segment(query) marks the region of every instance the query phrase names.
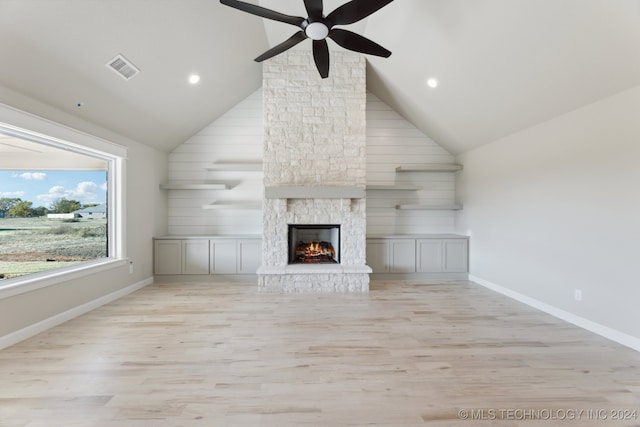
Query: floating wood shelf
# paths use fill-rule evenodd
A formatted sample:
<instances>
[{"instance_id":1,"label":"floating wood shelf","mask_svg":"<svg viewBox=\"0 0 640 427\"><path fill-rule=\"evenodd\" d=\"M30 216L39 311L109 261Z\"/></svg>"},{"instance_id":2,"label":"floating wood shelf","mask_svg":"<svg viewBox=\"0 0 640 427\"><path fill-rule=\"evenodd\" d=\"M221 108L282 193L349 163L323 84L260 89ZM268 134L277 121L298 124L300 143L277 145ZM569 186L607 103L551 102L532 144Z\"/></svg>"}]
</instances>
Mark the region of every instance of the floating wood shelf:
<instances>
[{"instance_id":1,"label":"floating wood shelf","mask_svg":"<svg viewBox=\"0 0 640 427\"><path fill-rule=\"evenodd\" d=\"M226 190L230 187L226 184L219 183L203 184L198 184L194 183L190 184L176 184L169 183L165 184L160 184L160 189L171 190Z\"/></svg>"},{"instance_id":2,"label":"floating wood shelf","mask_svg":"<svg viewBox=\"0 0 640 427\"><path fill-rule=\"evenodd\" d=\"M444 205L432 205L405 204L401 205L397 205L396 208L398 210L461 210L463 206L458 204Z\"/></svg>"},{"instance_id":3,"label":"floating wood shelf","mask_svg":"<svg viewBox=\"0 0 640 427\"><path fill-rule=\"evenodd\" d=\"M396 172L455 172L459 171L463 169L463 165L453 164L428 164L412 166L404 165L406 166L400 166L396 168Z\"/></svg>"},{"instance_id":4,"label":"floating wood shelf","mask_svg":"<svg viewBox=\"0 0 640 427\"><path fill-rule=\"evenodd\" d=\"M413 191L420 190L424 187L421 186L411 185L369 185L365 188L368 190L379 191Z\"/></svg>"}]
</instances>

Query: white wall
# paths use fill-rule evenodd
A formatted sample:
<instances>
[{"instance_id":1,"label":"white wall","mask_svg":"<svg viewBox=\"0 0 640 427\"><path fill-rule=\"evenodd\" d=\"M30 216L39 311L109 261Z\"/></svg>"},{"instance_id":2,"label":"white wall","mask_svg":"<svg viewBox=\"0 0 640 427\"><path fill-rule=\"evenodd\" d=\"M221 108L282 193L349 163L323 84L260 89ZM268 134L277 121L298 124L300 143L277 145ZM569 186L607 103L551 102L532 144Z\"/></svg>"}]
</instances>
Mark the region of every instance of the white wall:
<instances>
[{"instance_id":1,"label":"white wall","mask_svg":"<svg viewBox=\"0 0 640 427\"><path fill-rule=\"evenodd\" d=\"M609 333L619 332L628 337L640 338L640 289L638 276L640 227L640 86L458 156L458 161L465 166L458 179L458 194L464 206L457 219L457 232L471 235L470 269L472 277L568 315L584 323L594 322L592 329L609 328ZM574 300L575 288L582 290L582 303Z\"/></svg>"},{"instance_id":2,"label":"white wall","mask_svg":"<svg viewBox=\"0 0 640 427\"><path fill-rule=\"evenodd\" d=\"M127 264L78 279L69 279L55 285L0 299L0 346L49 325L48 319L63 319L70 311L77 313L78 308L129 288L150 282L153 276L152 247L152 236L166 233L166 197L158 190L159 183L167 179L167 154L158 151L110 132L92 124L16 93L0 86L0 102L19 109L124 146L128 149L126 199L127 256L134 262L134 270L131 275Z\"/></svg>"},{"instance_id":3,"label":"white wall","mask_svg":"<svg viewBox=\"0 0 640 427\"><path fill-rule=\"evenodd\" d=\"M169 235L245 234L260 234L262 230L262 216L260 211L243 209L229 210L203 210L202 206L213 202L228 203L263 199L262 174L241 172L207 172L205 168L217 162L240 160L261 160L263 147L263 121L262 89L260 89L169 154L170 182L230 181L235 185L231 191L197 191L169 190ZM455 227L455 213L451 211L399 211L394 208L399 204L452 204L455 200L455 173L395 173L398 165L420 165L426 163L453 163L455 158L371 93L367 93L367 185L389 185L407 183L422 186L421 191L369 191L367 195L367 235L439 233L452 233Z\"/></svg>"}]
</instances>

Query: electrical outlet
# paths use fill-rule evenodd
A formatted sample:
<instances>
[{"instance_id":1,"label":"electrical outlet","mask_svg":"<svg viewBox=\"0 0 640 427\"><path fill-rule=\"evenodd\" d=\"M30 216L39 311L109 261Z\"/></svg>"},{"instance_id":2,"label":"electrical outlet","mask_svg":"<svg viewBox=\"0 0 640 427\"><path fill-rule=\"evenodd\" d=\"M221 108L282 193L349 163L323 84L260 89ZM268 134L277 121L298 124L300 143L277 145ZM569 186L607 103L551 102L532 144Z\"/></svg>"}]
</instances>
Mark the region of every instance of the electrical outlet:
<instances>
[{"instance_id":1,"label":"electrical outlet","mask_svg":"<svg viewBox=\"0 0 640 427\"><path fill-rule=\"evenodd\" d=\"M130 261L129 264L129 273L132 274L133 274L133 261Z\"/></svg>"},{"instance_id":2,"label":"electrical outlet","mask_svg":"<svg viewBox=\"0 0 640 427\"><path fill-rule=\"evenodd\" d=\"M578 302L582 301L582 290L580 289L575 289L574 292L574 297L575 301L579 301Z\"/></svg>"}]
</instances>

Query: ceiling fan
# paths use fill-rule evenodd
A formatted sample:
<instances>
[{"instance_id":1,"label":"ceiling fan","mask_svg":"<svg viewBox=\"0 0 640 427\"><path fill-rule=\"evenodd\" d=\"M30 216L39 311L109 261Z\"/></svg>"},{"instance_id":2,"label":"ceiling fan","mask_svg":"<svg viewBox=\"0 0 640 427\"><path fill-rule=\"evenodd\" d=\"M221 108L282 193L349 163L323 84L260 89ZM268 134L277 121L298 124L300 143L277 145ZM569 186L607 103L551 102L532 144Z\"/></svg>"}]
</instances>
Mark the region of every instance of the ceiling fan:
<instances>
[{"instance_id":1,"label":"ceiling fan","mask_svg":"<svg viewBox=\"0 0 640 427\"><path fill-rule=\"evenodd\" d=\"M245 12L265 18L297 26L301 29L288 39L255 58L255 62L261 62L285 51L308 38L313 41L313 55L316 66L322 78L327 78L329 74L329 50L326 40L327 36L345 49L367 54L384 57L389 57L391 52L374 42L353 32L337 28L333 26L352 24L365 18L393 1L394 0L353 0L339 7L325 17L323 13L323 0L304 0L304 5L308 14L307 18L293 16L284 14L256 5L236 0L220 0L221 3Z\"/></svg>"}]
</instances>

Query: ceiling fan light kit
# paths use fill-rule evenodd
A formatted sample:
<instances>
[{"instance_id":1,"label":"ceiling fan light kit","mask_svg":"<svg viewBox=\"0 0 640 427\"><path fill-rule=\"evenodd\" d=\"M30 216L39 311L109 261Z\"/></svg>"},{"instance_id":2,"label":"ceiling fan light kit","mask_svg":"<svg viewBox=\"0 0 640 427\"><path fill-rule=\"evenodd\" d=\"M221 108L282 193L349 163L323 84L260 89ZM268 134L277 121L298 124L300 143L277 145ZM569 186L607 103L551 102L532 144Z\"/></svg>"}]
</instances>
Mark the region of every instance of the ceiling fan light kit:
<instances>
[{"instance_id":1,"label":"ceiling fan light kit","mask_svg":"<svg viewBox=\"0 0 640 427\"><path fill-rule=\"evenodd\" d=\"M284 14L259 6L237 0L219 0L222 4L260 17L285 23L299 27L301 29L288 39L257 57L255 61L260 62L275 56L287 50L308 38L312 40L312 45L314 60L319 73L322 78L327 78L329 74L329 51L326 38L330 38L343 48L361 53L388 58L392 53L378 44L360 35L344 29L333 28L337 25L348 25L360 21L393 1L394 0L353 0L337 8L326 17L323 13L323 0L303 0L308 14L307 18L293 16Z\"/></svg>"},{"instance_id":2,"label":"ceiling fan light kit","mask_svg":"<svg viewBox=\"0 0 640 427\"><path fill-rule=\"evenodd\" d=\"M318 22L314 22L307 25L304 30L307 37L313 40L322 40L326 38L329 33L329 29L324 23Z\"/></svg>"}]
</instances>

